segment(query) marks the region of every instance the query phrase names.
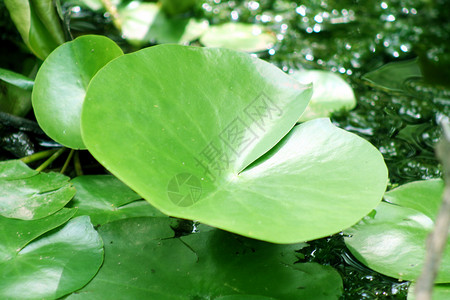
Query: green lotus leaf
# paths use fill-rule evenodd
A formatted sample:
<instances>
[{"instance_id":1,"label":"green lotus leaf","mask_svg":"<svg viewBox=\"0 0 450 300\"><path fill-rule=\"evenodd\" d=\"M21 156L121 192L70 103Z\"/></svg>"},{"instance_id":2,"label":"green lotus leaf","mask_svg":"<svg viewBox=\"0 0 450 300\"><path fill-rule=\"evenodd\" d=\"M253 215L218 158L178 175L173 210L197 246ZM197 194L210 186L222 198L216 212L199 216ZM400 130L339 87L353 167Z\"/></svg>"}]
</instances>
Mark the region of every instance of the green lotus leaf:
<instances>
[{"instance_id":1,"label":"green lotus leaf","mask_svg":"<svg viewBox=\"0 0 450 300\"><path fill-rule=\"evenodd\" d=\"M136 46L141 46L149 42L158 43L177 43L184 44L199 38L207 29L209 25L208 21L177 17L170 18L161 10L161 5L154 3L139 3L135 1L118 10L122 20L122 32L127 41Z\"/></svg>"},{"instance_id":2,"label":"green lotus leaf","mask_svg":"<svg viewBox=\"0 0 450 300\"><path fill-rule=\"evenodd\" d=\"M197 221L246 236L278 243L292 243L323 237L340 231L356 223L380 202L386 186L387 170L380 153L365 140L335 127L326 119L319 119L297 126L288 134L307 105L311 90L272 65L244 53L230 50L166 45L159 45L120 57L103 68L90 84L82 112L83 138L90 152L116 176L153 205L168 215ZM132 85L123 86L119 74L125 74Z\"/></svg>"},{"instance_id":3,"label":"green lotus leaf","mask_svg":"<svg viewBox=\"0 0 450 300\"><path fill-rule=\"evenodd\" d=\"M352 110L356 105L356 99L353 90L349 84L339 76L332 72L317 70L304 70L300 71L296 71L290 75L303 84L313 83L313 94L308 106L298 121L303 122L309 120L322 117L329 117L332 112L343 110Z\"/></svg>"},{"instance_id":4,"label":"green lotus leaf","mask_svg":"<svg viewBox=\"0 0 450 300\"><path fill-rule=\"evenodd\" d=\"M110 39L100 36L86 35L62 45L49 55L39 70L36 78L32 96L32 102L37 121L44 131L54 140L70 148L81 149L86 148L81 138L80 119L81 109L89 82L99 69L113 59L123 54L121 49Z\"/></svg>"},{"instance_id":5,"label":"green lotus leaf","mask_svg":"<svg viewBox=\"0 0 450 300\"><path fill-rule=\"evenodd\" d=\"M238 23L232 22L234 23L227 23L219 25L210 26L208 30L201 36L200 41L202 44L208 47L220 47L249 52L256 52L265 51L273 47L277 40L275 34L271 32L262 25Z\"/></svg>"},{"instance_id":6,"label":"green lotus leaf","mask_svg":"<svg viewBox=\"0 0 450 300\"><path fill-rule=\"evenodd\" d=\"M439 179L434 180L418 181L403 185L386 193L385 197L390 203L383 202L370 214L359 223L344 232L350 236L344 239L348 247L358 260L374 270L388 276L405 280L416 280L421 272L426 250L426 239L433 228L438 209L442 200L444 185L443 181ZM435 283L443 283L450 282L450 240L443 255L441 267Z\"/></svg>"},{"instance_id":7,"label":"green lotus leaf","mask_svg":"<svg viewBox=\"0 0 450 300\"><path fill-rule=\"evenodd\" d=\"M431 300L446 300L450 299L450 284L435 284L433 288L432 296ZM408 293L407 298L409 300L414 300L416 299L415 294L415 283L412 283L408 289Z\"/></svg>"},{"instance_id":8,"label":"green lotus leaf","mask_svg":"<svg viewBox=\"0 0 450 300\"><path fill-rule=\"evenodd\" d=\"M94 229L87 216L83 216L71 220L63 226L30 243L22 249L14 250L14 254L9 257L3 257L0 261L0 299L56 299L84 286L97 272L103 261L103 244L101 238ZM22 228L28 228L28 235L34 229L34 225L42 225L47 219L32 221L13 220L0 217L0 223L6 223L6 235L10 237L7 241L12 242L16 241L19 234L26 235L25 231L21 234L14 225L18 225ZM47 218L55 218L55 214ZM1 245L5 243L2 238Z\"/></svg>"},{"instance_id":9,"label":"green lotus leaf","mask_svg":"<svg viewBox=\"0 0 450 300\"><path fill-rule=\"evenodd\" d=\"M134 218L112 222L100 227L99 232L105 244L105 262L96 277L84 288L68 297L68 299L110 299L119 294L128 299L223 299L265 299L274 299L338 299L342 291L342 282L340 276L333 268L312 263L296 264L295 252L306 244L280 245L261 242L230 234L216 229L189 235L181 238L174 238L170 228L171 219L165 218ZM248 297L242 295L253 295Z\"/></svg>"},{"instance_id":10,"label":"green lotus leaf","mask_svg":"<svg viewBox=\"0 0 450 300\"><path fill-rule=\"evenodd\" d=\"M2 226L0 248L0 258L2 262L10 259L13 257L29 243L43 234L67 222L75 213L75 209L65 209L65 208L48 217L36 220L25 221L17 219L13 219L0 216L0 222Z\"/></svg>"},{"instance_id":11,"label":"green lotus leaf","mask_svg":"<svg viewBox=\"0 0 450 300\"><path fill-rule=\"evenodd\" d=\"M49 216L64 207L72 198L75 194L75 189L69 182L70 178L62 174L56 173L38 173L30 169L26 171L26 165L20 161L8 161L0 163L0 215L10 218L14 218L26 220L38 219Z\"/></svg>"},{"instance_id":12,"label":"green lotus leaf","mask_svg":"<svg viewBox=\"0 0 450 300\"><path fill-rule=\"evenodd\" d=\"M419 79L423 76L417 59L412 60L395 62L386 64L382 66L378 69L370 72L364 75L363 79L368 81L373 85L380 88L392 91L403 92L410 92L410 88L407 85L409 81Z\"/></svg>"},{"instance_id":13,"label":"green lotus leaf","mask_svg":"<svg viewBox=\"0 0 450 300\"><path fill-rule=\"evenodd\" d=\"M89 215L94 225L102 225L118 219L145 216L152 216L163 217L165 215L145 201L128 187L113 176L109 175L88 175L74 178L71 182L77 190L76 194L70 205L77 208L77 215Z\"/></svg>"}]
</instances>

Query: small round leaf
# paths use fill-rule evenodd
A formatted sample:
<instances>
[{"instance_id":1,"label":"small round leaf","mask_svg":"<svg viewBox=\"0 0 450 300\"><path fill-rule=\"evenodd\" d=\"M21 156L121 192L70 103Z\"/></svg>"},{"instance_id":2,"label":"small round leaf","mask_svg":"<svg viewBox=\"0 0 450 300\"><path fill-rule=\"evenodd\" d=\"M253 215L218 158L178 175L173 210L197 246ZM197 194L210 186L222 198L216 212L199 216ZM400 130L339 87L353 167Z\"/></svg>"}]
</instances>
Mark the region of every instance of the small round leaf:
<instances>
[{"instance_id":1,"label":"small round leaf","mask_svg":"<svg viewBox=\"0 0 450 300\"><path fill-rule=\"evenodd\" d=\"M88 85L91 80L98 71L111 60L123 54L121 49L111 40L105 37L88 35L80 37L57 48L47 58L37 73L32 95L32 103L37 121L42 128L51 138L65 146L76 149L84 149L85 147L81 137L80 120L82 106Z\"/></svg>"}]
</instances>

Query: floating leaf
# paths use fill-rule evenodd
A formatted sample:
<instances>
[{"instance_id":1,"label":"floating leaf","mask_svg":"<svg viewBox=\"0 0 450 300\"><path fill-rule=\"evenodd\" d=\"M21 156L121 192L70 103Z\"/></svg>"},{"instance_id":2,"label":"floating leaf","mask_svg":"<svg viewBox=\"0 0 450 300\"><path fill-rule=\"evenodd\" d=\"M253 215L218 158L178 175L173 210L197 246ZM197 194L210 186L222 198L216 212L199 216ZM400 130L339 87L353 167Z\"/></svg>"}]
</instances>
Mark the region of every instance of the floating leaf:
<instances>
[{"instance_id":1,"label":"floating leaf","mask_svg":"<svg viewBox=\"0 0 450 300\"><path fill-rule=\"evenodd\" d=\"M200 41L202 44L208 47L218 47L249 52L256 52L268 50L276 43L276 36L271 32L261 25L254 24L234 23L226 23L220 25L210 26L208 30L201 36Z\"/></svg>"},{"instance_id":2,"label":"floating leaf","mask_svg":"<svg viewBox=\"0 0 450 300\"><path fill-rule=\"evenodd\" d=\"M165 13L161 10L161 6L155 3L137 3L135 1L118 10L122 20L122 32L127 41L136 46L141 46L150 42L155 43L178 43L183 44L199 38L207 29L209 25L208 21L177 17L168 18Z\"/></svg>"},{"instance_id":3,"label":"floating leaf","mask_svg":"<svg viewBox=\"0 0 450 300\"><path fill-rule=\"evenodd\" d=\"M327 119L319 119L297 126L288 134L307 105L311 90L272 65L244 53L223 49L213 49L172 45L159 45L120 57L103 68L90 84L82 112L83 138L90 152L110 171L153 205L168 215L194 220L250 237L280 243L291 243L313 239L333 234L351 226L372 210L381 200L387 182L387 170L380 153L365 140L335 127ZM124 75L132 85L121 84ZM287 134L286 138L272 149Z\"/></svg>"},{"instance_id":4,"label":"floating leaf","mask_svg":"<svg viewBox=\"0 0 450 300\"><path fill-rule=\"evenodd\" d=\"M32 96L32 102L37 121L44 131L54 140L70 148L81 149L85 147L81 138L80 119L81 109L89 82L99 69L113 59L123 54L121 49L110 39L100 36L87 35L80 37L57 48L45 61L39 70L36 78Z\"/></svg>"},{"instance_id":5,"label":"floating leaf","mask_svg":"<svg viewBox=\"0 0 450 300\"><path fill-rule=\"evenodd\" d=\"M349 235L345 240L348 247L358 260L374 270L388 276L405 280L416 280L421 272L426 250L426 239L433 227L435 218L442 199L444 185L442 180L417 181L403 185L386 193L385 197L390 203L381 203L373 212L363 219L360 223L344 232ZM443 256L440 271L435 282L440 283L450 282L450 240Z\"/></svg>"},{"instance_id":6,"label":"floating leaf","mask_svg":"<svg viewBox=\"0 0 450 300\"><path fill-rule=\"evenodd\" d=\"M27 171L26 166L23 162L17 160L13 161L0 162L0 215L7 217L26 220L39 219L51 215L65 206L75 194L75 190L69 182L70 178L62 174L56 173L38 173L33 170ZM18 171L21 173L14 174Z\"/></svg>"},{"instance_id":7,"label":"floating leaf","mask_svg":"<svg viewBox=\"0 0 450 300\"><path fill-rule=\"evenodd\" d=\"M417 58L412 60L389 63L383 66L378 69L368 73L363 76L363 79L368 81L374 85L392 91L407 92L407 94L410 90L408 86L408 82L412 80L416 80L422 77L422 75L419 64Z\"/></svg>"},{"instance_id":8,"label":"floating leaf","mask_svg":"<svg viewBox=\"0 0 450 300\"><path fill-rule=\"evenodd\" d=\"M244 295L253 295L249 299L315 299L338 299L343 290L340 276L333 268L312 263L304 264L296 264L295 250L302 248L306 244L282 245L270 244L237 236L218 230L211 230L173 239L173 233L169 227L171 220L166 218L132 218L113 222L100 227L99 231L105 244L105 262L96 277L83 289L71 295L68 299L108 299L120 294L125 298L140 299L198 299L247 299Z\"/></svg>"},{"instance_id":9,"label":"floating leaf","mask_svg":"<svg viewBox=\"0 0 450 300\"><path fill-rule=\"evenodd\" d=\"M61 228L53 231L42 237L33 241L22 249L11 249L11 255L0 257L0 299L39 299L58 298L82 287L96 274L103 261L103 246L101 238L93 228L88 216L83 216L71 220ZM60 220L62 215L73 214L70 210L65 213L58 213L47 218L34 221L13 220L0 217L0 224L5 225L2 234L7 237L1 240L0 244L3 251L6 242L10 249L17 240L17 236L27 235L22 229L28 228L28 236L31 236L30 232L36 229L37 225L42 233L53 228L56 224L49 220ZM45 225L45 229L40 227Z\"/></svg>"},{"instance_id":10,"label":"floating leaf","mask_svg":"<svg viewBox=\"0 0 450 300\"><path fill-rule=\"evenodd\" d=\"M295 71L292 75L295 79L304 84L313 83L313 95L305 111L300 118L298 122L303 122L309 120L322 117L329 117L332 112L343 110L352 110L356 105L356 101L355 96L351 87L347 82L333 72L317 70L303 70L299 71Z\"/></svg>"},{"instance_id":11,"label":"floating leaf","mask_svg":"<svg viewBox=\"0 0 450 300\"><path fill-rule=\"evenodd\" d=\"M77 192L73 200L71 205L77 208L77 215L89 215L94 225L102 225L118 219L145 216L152 216L163 217L164 215L145 201L128 187L113 176L107 175L92 175L90 176L84 176L76 177L71 181Z\"/></svg>"}]
</instances>

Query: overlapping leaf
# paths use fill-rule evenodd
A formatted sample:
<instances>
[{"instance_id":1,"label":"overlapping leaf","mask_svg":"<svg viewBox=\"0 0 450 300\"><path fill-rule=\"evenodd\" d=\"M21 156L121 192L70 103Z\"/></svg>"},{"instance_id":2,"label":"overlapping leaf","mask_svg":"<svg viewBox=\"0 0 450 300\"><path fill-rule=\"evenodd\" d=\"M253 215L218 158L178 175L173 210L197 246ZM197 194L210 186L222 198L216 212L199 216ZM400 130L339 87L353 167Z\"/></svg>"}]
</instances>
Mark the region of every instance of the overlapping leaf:
<instances>
[{"instance_id":1,"label":"overlapping leaf","mask_svg":"<svg viewBox=\"0 0 450 300\"><path fill-rule=\"evenodd\" d=\"M97 299L114 298L125 291L127 298L140 299L144 298L167 299L195 299L200 298L217 299L338 299L342 291L342 283L339 275L333 268L312 263L304 264L293 264L296 260L294 251L302 248L305 244L285 245L276 245L248 239L217 230L212 230L174 239L170 224L171 220L167 218L132 218L113 222L100 227L99 231L105 243L105 262L98 274L85 288L71 295L68 299Z\"/></svg>"},{"instance_id":2,"label":"overlapping leaf","mask_svg":"<svg viewBox=\"0 0 450 300\"><path fill-rule=\"evenodd\" d=\"M166 216L145 201L128 187L113 176L107 175L93 175L89 176L83 176L77 177L71 181L77 192L70 206L77 207L77 216L85 215L89 215L93 224L97 226L105 224L117 219L146 216L156 216L161 217Z\"/></svg>"},{"instance_id":3,"label":"overlapping leaf","mask_svg":"<svg viewBox=\"0 0 450 300\"><path fill-rule=\"evenodd\" d=\"M318 70L303 70L301 71L295 71L292 75L295 79L304 84L313 83L313 95L306 109L298 121L302 122L321 117L329 117L332 112L343 110L352 110L356 105L356 101L355 96L351 87L346 81L337 75L331 72Z\"/></svg>"},{"instance_id":4,"label":"overlapping leaf","mask_svg":"<svg viewBox=\"0 0 450 300\"><path fill-rule=\"evenodd\" d=\"M41 299L58 298L82 287L95 275L103 261L103 246L102 241L98 234L93 228L87 216L75 218L71 220L61 228L50 232L49 231L65 222L73 215L74 210L64 210L44 219L29 221L17 220L0 217L3 238L0 243L0 299ZM37 237L48 231L45 236Z\"/></svg>"},{"instance_id":5,"label":"overlapping leaf","mask_svg":"<svg viewBox=\"0 0 450 300\"><path fill-rule=\"evenodd\" d=\"M57 173L39 173L29 168L22 162L17 160L9 161L0 162L0 215L7 217L26 220L39 219L50 215L59 210L67 204L75 194L75 190L69 182L70 177Z\"/></svg>"},{"instance_id":6,"label":"overlapping leaf","mask_svg":"<svg viewBox=\"0 0 450 300\"><path fill-rule=\"evenodd\" d=\"M418 181L406 184L386 193L385 197L390 203L381 203L373 212L363 219L360 223L345 231L349 236L345 240L351 252L362 262L376 271L391 277L407 280L415 280L420 276L425 256L426 238L433 228L435 219L442 199L442 194L444 185L442 180L429 180L425 181ZM441 267L436 282L441 283L450 282L450 241L447 246L442 258Z\"/></svg>"}]
</instances>

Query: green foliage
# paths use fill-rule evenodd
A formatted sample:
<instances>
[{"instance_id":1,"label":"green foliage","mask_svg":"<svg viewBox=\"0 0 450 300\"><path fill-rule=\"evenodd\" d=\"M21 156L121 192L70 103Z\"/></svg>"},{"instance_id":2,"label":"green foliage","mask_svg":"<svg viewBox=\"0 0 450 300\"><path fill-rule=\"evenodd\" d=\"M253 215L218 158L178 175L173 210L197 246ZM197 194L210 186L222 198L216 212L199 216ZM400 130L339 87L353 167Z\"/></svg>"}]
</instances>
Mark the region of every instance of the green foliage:
<instances>
[{"instance_id":1,"label":"green foliage","mask_svg":"<svg viewBox=\"0 0 450 300\"><path fill-rule=\"evenodd\" d=\"M266 51L272 47L276 42L276 38L274 34L261 25L238 23L227 23L219 25L211 26L201 37L200 42L207 47L220 47L243 51L252 52Z\"/></svg>"},{"instance_id":2,"label":"green foliage","mask_svg":"<svg viewBox=\"0 0 450 300\"><path fill-rule=\"evenodd\" d=\"M387 192L385 198L389 203L383 202L371 213L358 224L344 231L349 235L345 240L348 247L358 260L380 273L403 280L416 280L421 272L425 255L425 241L433 226L441 202L444 185L442 180L429 180L409 183ZM437 284L450 282L450 240L443 256L440 270L436 280Z\"/></svg>"},{"instance_id":3,"label":"green foliage","mask_svg":"<svg viewBox=\"0 0 450 300\"><path fill-rule=\"evenodd\" d=\"M355 223L378 204L385 189L387 179L386 168L379 152L362 139L338 129L323 119L297 126L289 132L305 108L311 91L274 67L249 55L229 50L186 47L173 45L160 45L120 57L103 68L92 81L88 90L82 113L83 139L90 152L108 169L151 203L168 215L194 220L247 236L273 242L290 243L313 239L335 233ZM127 74L131 84L122 85L120 74ZM185 192L178 188L191 188Z\"/></svg>"},{"instance_id":4,"label":"green foliage","mask_svg":"<svg viewBox=\"0 0 450 300\"><path fill-rule=\"evenodd\" d=\"M45 61L39 70L36 78L32 96L33 107L38 123L47 134L56 141L68 147L78 149L85 149L81 136L80 119L82 106L89 82L102 67L113 59L123 54L122 50L107 37L86 35L65 44L56 49Z\"/></svg>"},{"instance_id":5,"label":"green foliage","mask_svg":"<svg viewBox=\"0 0 450 300\"><path fill-rule=\"evenodd\" d=\"M166 216L150 205L134 192L116 178L109 175L93 175L89 176L82 176L74 178L71 182L76 189L77 193L70 206L77 208L76 216L89 215L92 223L97 226L105 224L118 219L147 216L163 217Z\"/></svg>"},{"instance_id":6,"label":"green foliage","mask_svg":"<svg viewBox=\"0 0 450 300\"><path fill-rule=\"evenodd\" d=\"M126 289L126 298L145 299L258 299L338 299L342 291L342 282L338 273L330 267L312 263L296 264L295 250L304 247L304 244L276 245L239 237L216 229L207 229L198 233L174 239L170 226L171 220L167 218L133 218L110 223L98 228L105 244L105 262L98 274L85 288L71 295L68 299L97 299L114 298Z\"/></svg>"},{"instance_id":7,"label":"green foliage","mask_svg":"<svg viewBox=\"0 0 450 300\"><path fill-rule=\"evenodd\" d=\"M5 0L5 4L9 11L12 19L16 26L24 42L31 51L39 58L43 60L59 45L63 43L65 40L64 36L56 10L52 0Z\"/></svg>"},{"instance_id":8,"label":"green foliage","mask_svg":"<svg viewBox=\"0 0 450 300\"><path fill-rule=\"evenodd\" d=\"M31 91L34 84L34 81L24 75L1 68L0 69L0 111L6 112L12 114L22 116L26 114L31 108Z\"/></svg>"},{"instance_id":9,"label":"green foliage","mask_svg":"<svg viewBox=\"0 0 450 300\"><path fill-rule=\"evenodd\" d=\"M21 161L8 161L4 162L0 162L0 215L10 218L15 218L25 220L39 219L50 215L59 210L67 204L75 194L75 190L69 183L70 178L58 173L38 173L30 169Z\"/></svg>"},{"instance_id":10,"label":"green foliage","mask_svg":"<svg viewBox=\"0 0 450 300\"><path fill-rule=\"evenodd\" d=\"M128 42L137 46L141 46L150 43L178 43L182 44L187 43L196 39L202 35L208 27L208 22L204 20L197 20L193 18L186 18L182 17L170 18L165 14L161 6L155 3L142 3L132 2L127 5L118 9L118 12L122 22L122 33Z\"/></svg>"},{"instance_id":11,"label":"green foliage","mask_svg":"<svg viewBox=\"0 0 450 300\"><path fill-rule=\"evenodd\" d=\"M307 107L298 121L303 122L309 120L322 117L329 117L334 112L341 110L352 110L356 105L356 99L352 88L347 82L337 75L331 72L316 70L303 70L299 71L294 71L291 76L303 84L313 83L313 95Z\"/></svg>"},{"instance_id":12,"label":"green foliage","mask_svg":"<svg viewBox=\"0 0 450 300\"><path fill-rule=\"evenodd\" d=\"M368 81L374 85L388 90L400 92L410 92L411 88L407 85L413 80L416 80L422 78L422 73L417 59L414 60L395 62L384 65L378 69L375 70L364 75L363 78Z\"/></svg>"},{"instance_id":13,"label":"green foliage","mask_svg":"<svg viewBox=\"0 0 450 300\"><path fill-rule=\"evenodd\" d=\"M50 230L64 223L75 211L63 210L55 214L43 219L32 221L14 220L0 217L3 238L0 243L2 251L0 259L0 298L5 299L29 299L58 298L82 287L95 275L103 260L103 244L101 238L93 228L87 216L79 217L71 220L63 226L55 230Z\"/></svg>"}]
</instances>

